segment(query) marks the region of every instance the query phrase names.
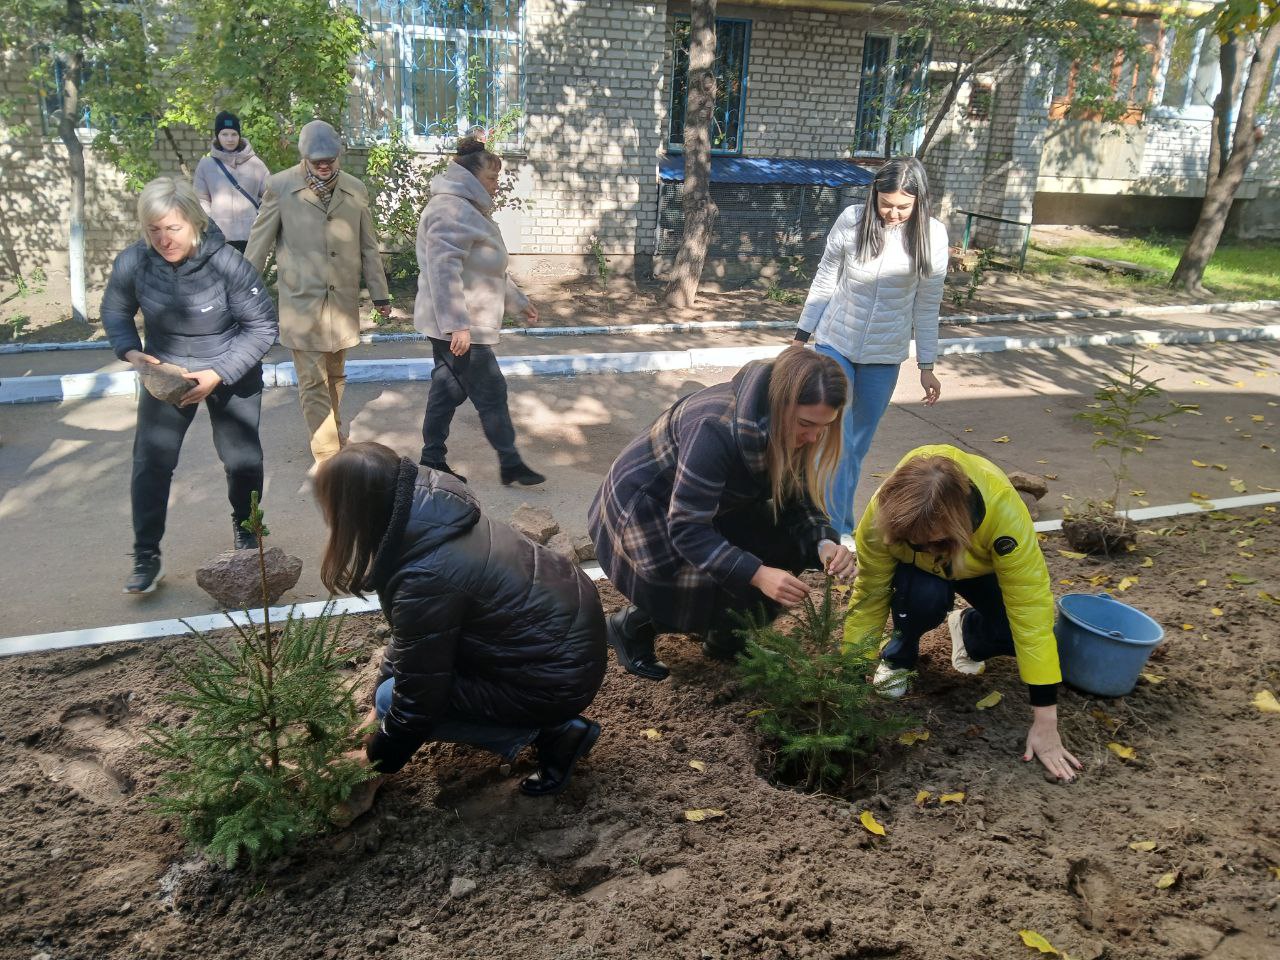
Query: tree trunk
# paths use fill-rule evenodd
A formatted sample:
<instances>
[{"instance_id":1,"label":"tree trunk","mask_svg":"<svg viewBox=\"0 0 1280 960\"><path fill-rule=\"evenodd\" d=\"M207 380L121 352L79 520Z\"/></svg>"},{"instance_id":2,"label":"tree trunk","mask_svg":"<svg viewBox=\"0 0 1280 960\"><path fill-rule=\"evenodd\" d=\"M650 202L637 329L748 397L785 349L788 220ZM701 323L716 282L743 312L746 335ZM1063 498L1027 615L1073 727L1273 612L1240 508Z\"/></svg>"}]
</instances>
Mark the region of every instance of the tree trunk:
<instances>
[{"instance_id":1,"label":"tree trunk","mask_svg":"<svg viewBox=\"0 0 1280 960\"><path fill-rule=\"evenodd\" d=\"M930 146L942 123L947 116L958 95L959 90L964 81L971 75L971 71L962 72L957 71L942 100L915 154L917 158L923 161Z\"/></svg>"},{"instance_id":2,"label":"tree trunk","mask_svg":"<svg viewBox=\"0 0 1280 960\"><path fill-rule=\"evenodd\" d=\"M161 129L177 160L181 172L185 178L192 179L192 174L188 164L186 158L172 132L171 128L165 124Z\"/></svg>"},{"instance_id":3,"label":"tree trunk","mask_svg":"<svg viewBox=\"0 0 1280 960\"><path fill-rule=\"evenodd\" d=\"M705 263L717 209L710 195L711 151L710 134L716 91L713 69L716 44L716 0L694 0L691 4L690 46L684 132L685 177L682 194L682 209L684 216L684 233L665 298L669 307L686 308L695 305L698 286Z\"/></svg>"},{"instance_id":4,"label":"tree trunk","mask_svg":"<svg viewBox=\"0 0 1280 960\"><path fill-rule=\"evenodd\" d=\"M81 0L67 0L66 34L79 40L75 52L62 58L62 113L59 125L59 136L68 150L68 168L71 192L69 210L69 276L72 319L81 322L87 321L87 307L85 253L85 218L86 178L83 146L77 133L80 109L79 100L79 85L83 62L83 45L84 15Z\"/></svg>"},{"instance_id":5,"label":"tree trunk","mask_svg":"<svg viewBox=\"0 0 1280 960\"><path fill-rule=\"evenodd\" d=\"M1238 32L1231 36L1230 40L1221 46L1219 67L1221 80L1220 91L1214 101L1211 128L1210 149L1206 171L1206 194L1224 170L1229 153L1231 126L1231 113L1238 93L1239 55L1242 38Z\"/></svg>"},{"instance_id":6,"label":"tree trunk","mask_svg":"<svg viewBox=\"0 0 1280 960\"><path fill-rule=\"evenodd\" d=\"M1230 153L1220 175L1207 187L1199 218L1171 280L1171 285L1195 293L1205 293L1202 283L1204 271L1220 240L1235 195L1243 180L1261 137L1260 131L1255 131L1255 118L1270 68L1280 46L1280 22L1270 27L1255 48L1238 114L1231 137ZM1230 111L1230 102L1220 97L1215 104L1215 120L1224 125L1229 122L1229 116L1218 116L1219 109Z\"/></svg>"}]
</instances>

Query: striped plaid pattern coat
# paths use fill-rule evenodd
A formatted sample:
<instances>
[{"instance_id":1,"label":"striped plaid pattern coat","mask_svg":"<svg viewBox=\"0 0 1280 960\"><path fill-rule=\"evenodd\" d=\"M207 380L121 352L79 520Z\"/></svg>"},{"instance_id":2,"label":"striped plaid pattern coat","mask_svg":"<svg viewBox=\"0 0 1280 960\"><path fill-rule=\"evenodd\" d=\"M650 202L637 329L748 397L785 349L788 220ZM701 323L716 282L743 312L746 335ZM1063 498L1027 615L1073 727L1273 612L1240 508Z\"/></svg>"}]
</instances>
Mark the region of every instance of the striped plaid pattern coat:
<instances>
[{"instance_id":1,"label":"striped plaid pattern coat","mask_svg":"<svg viewBox=\"0 0 1280 960\"><path fill-rule=\"evenodd\" d=\"M771 497L767 458L770 361L754 361L740 370L730 382L706 388L678 401L624 449L612 466L590 508L589 527L601 568L619 591L656 621L673 630L705 632L726 601L751 602L750 582L763 561L727 540L717 528L717 519L737 510L759 507ZM805 544L803 553L817 565L817 543L824 538L839 540L826 515L808 499L779 512L778 537L791 537Z\"/></svg>"}]
</instances>

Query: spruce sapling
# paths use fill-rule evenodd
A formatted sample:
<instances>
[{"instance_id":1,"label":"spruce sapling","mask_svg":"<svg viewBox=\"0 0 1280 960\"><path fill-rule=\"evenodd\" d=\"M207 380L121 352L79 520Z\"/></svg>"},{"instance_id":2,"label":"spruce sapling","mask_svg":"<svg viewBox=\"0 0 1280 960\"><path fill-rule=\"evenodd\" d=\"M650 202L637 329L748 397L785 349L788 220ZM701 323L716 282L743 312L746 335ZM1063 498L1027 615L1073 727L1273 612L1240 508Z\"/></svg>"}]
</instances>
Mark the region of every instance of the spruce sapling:
<instances>
[{"instance_id":1,"label":"spruce sapling","mask_svg":"<svg viewBox=\"0 0 1280 960\"><path fill-rule=\"evenodd\" d=\"M738 663L744 690L763 704L757 714L761 731L778 743L777 771L782 778L811 790L830 790L852 785L856 761L871 751L879 739L912 725L908 718L879 716L872 706L876 701L875 685L871 679L878 661L879 637L872 636L855 643L843 642L844 608L833 599L832 580L828 577L819 603L808 596L795 617L796 625L786 634L769 622L748 627L746 648Z\"/></svg>"},{"instance_id":2,"label":"spruce sapling","mask_svg":"<svg viewBox=\"0 0 1280 960\"><path fill-rule=\"evenodd\" d=\"M176 766L162 774L152 804L161 815L178 818L184 836L204 849L209 857L232 868L244 853L254 865L282 855L302 838L325 830L331 810L373 773L342 756L356 747L357 710L351 682L340 671L347 658L339 642L343 622L327 613L309 621L292 614L273 630L268 609L264 543L268 533L255 491L250 516L241 526L257 535L264 602L261 628L246 615L244 627L228 616L236 633L227 649L194 630L198 650L189 662L170 661L184 688L171 693L167 699L189 717L177 727L151 726L146 749Z\"/></svg>"}]
</instances>

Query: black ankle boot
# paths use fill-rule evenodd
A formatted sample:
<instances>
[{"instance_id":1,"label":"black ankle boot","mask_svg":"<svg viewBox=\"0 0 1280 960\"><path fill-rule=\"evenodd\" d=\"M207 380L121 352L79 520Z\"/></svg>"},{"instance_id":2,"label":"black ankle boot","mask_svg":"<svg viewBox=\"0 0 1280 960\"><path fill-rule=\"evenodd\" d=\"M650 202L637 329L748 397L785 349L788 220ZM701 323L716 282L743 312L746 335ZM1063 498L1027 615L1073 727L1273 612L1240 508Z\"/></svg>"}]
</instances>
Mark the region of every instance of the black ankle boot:
<instances>
[{"instance_id":1,"label":"black ankle boot","mask_svg":"<svg viewBox=\"0 0 1280 960\"><path fill-rule=\"evenodd\" d=\"M629 673L652 681L660 681L669 677L669 668L657 657L654 646L656 628L635 606L609 615L606 621L607 640L614 651L619 664Z\"/></svg>"},{"instance_id":2,"label":"black ankle boot","mask_svg":"<svg viewBox=\"0 0 1280 960\"><path fill-rule=\"evenodd\" d=\"M500 480L503 485L510 485L514 483L524 486L531 486L540 484L546 481L545 476L533 470L526 464L522 462L512 467L500 466Z\"/></svg>"},{"instance_id":3,"label":"black ankle boot","mask_svg":"<svg viewBox=\"0 0 1280 960\"><path fill-rule=\"evenodd\" d=\"M464 484L467 482L465 477L449 466L446 461L420 461L420 465L451 475Z\"/></svg>"},{"instance_id":4,"label":"black ankle boot","mask_svg":"<svg viewBox=\"0 0 1280 960\"><path fill-rule=\"evenodd\" d=\"M717 628L706 631L702 644L702 652L709 658L726 662L735 660L745 647L745 642L737 635L729 630Z\"/></svg>"},{"instance_id":5,"label":"black ankle boot","mask_svg":"<svg viewBox=\"0 0 1280 960\"><path fill-rule=\"evenodd\" d=\"M233 549L237 550L248 549L257 549L259 545L258 537L253 533L243 528L240 522L233 520L234 537L233 544Z\"/></svg>"},{"instance_id":6,"label":"black ankle boot","mask_svg":"<svg viewBox=\"0 0 1280 960\"><path fill-rule=\"evenodd\" d=\"M519 789L528 796L547 796L559 793L567 786L577 762L587 755L600 735L601 729L599 725L582 717L578 716L562 724L543 729L534 741L540 771L523 780Z\"/></svg>"}]
</instances>

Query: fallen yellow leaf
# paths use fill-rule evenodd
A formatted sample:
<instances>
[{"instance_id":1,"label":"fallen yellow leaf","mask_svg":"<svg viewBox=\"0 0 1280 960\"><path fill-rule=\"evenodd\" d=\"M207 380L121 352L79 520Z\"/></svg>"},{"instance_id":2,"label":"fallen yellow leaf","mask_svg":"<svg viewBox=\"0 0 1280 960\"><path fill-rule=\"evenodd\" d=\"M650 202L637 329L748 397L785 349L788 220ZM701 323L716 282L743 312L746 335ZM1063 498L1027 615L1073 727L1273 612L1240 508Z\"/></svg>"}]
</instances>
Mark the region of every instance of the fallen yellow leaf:
<instances>
[{"instance_id":1,"label":"fallen yellow leaf","mask_svg":"<svg viewBox=\"0 0 1280 960\"><path fill-rule=\"evenodd\" d=\"M1280 866L1274 865L1268 865L1268 872L1272 875L1272 879L1280 880Z\"/></svg>"},{"instance_id":2,"label":"fallen yellow leaf","mask_svg":"<svg viewBox=\"0 0 1280 960\"><path fill-rule=\"evenodd\" d=\"M1260 599L1276 604L1280 604L1280 597L1277 597L1265 591L1259 591L1258 595Z\"/></svg>"},{"instance_id":3,"label":"fallen yellow leaf","mask_svg":"<svg viewBox=\"0 0 1280 960\"><path fill-rule=\"evenodd\" d=\"M1118 592L1123 592L1130 588L1139 582L1140 577L1134 576L1132 577L1124 577L1119 583L1116 588Z\"/></svg>"},{"instance_id":4,"label":"fallen yellow leaf","mask_svg":"<svg viewBox=\"0 0 1280 960\"><path fill-rule=\"evenodd\" d=\"M1180 871L1175 870L1163 874L1156 882L1157 889L1167 889L1175 885L1180 878Z\"/></svg>"},{"instance_id":5,"label":"fallen yellow leaf","mask_svg":"<svg viewBox=\"0 0 1280 960\"><path fill-rule=\"evenodd\" d=\"M726 811L718 809L704 808L692 809L684 811L685 820L692 822L703 822L708 820L722 818L726 816Z\"/></svg>"},{"instance_id":6,"label":"fallen yellow leaf","mask_svg":"<svg viewBox=\"0 0 1280 960\"><path fill-rule=\"evenodd\" d=\"M1094 586L1099 586L1105 584L1110 581L1110 576L1106 574L1099 574L1087 579L1089 583Z\"/></svg>"},{"instance_id":7,"label":"fallen yellow leaf","mask_svg":"<svg viewBox=\"0 0 1280 960\"><path fill-rule=\"evenodd\" d=\"M1147 672L1140 673L1140 677L1149 684L1153 685L1157 685L1163 682L1165 678L1162 676Z\"/></svg>"},{"instance_id":8,"label":"fallen yellow leaf","mask_svg":"<svg viewBox=\"0 0 1280 960\"><path fill-rule=\"evenodd\" d=\"M917 793L915 800L915 805L922 807L932 799L932 792L922 790Z\"/></svg>"},{"instance_id":9,"label":"fallen yellow leaf","mask_svg":"<svg viewBox=\"0 0 1280 960\"><path fill-rule=\"evenodd\" d=\"M1075 500L1073 496L1065 494L1060 495L1063 500L1071 501Z\"/></svg>"},{"instance_id":10,"label":"fallen yellow leaf","mask_svg":"<svg viewBox=\"0 0 1280 960\"><path fill-rule=\"evenodd\" d=\"M1058 950L1051 945L1042 935L1036 932L1023 929L1025 930L1019 930L1019 934L1025 946L1037 950L1042 954L1060 955Z\"/></svg>"},{"instance_id":11,"label":"fallen yellow leaf","mask_svg":"<svg viewBox=\"0 0 1280 960\"><path fill-rule=\"evenodd\" d=\"M1261 415L1251 415L1250 419L1253 422L1260 423L1265 422L1265 416Z\"/></svg>"},{"instance_id":12,"label":"fallen yellow leaf","mask_svg":"<svg viewBox=\"0 0 1280 960\"><path fill-rule=\"evenodd\" d=\"M1061 585L1066 586L1073 586L1075 583L1075 581L1070 579L1061 579L1057 582Z\"/></svg>"},{"instance_id":13,"label":"fallen yellow leaf","mask_svg":"<svg viewBox=\"0 0 1280 960\"><path fill-rule=\"evenodd\" d=\"M873 834L880 836L886 836L886 830L876 819L870 811L863 811L860 816L859 819L864 828Z\"/></svg>"},{"instance_id":14,"label":"fallen yellow leaf","mask_svg":"<svg viewBox=\"0 0 1280 960\"><path fill-rule=\"evenodd\" d=\"M965 792L961 791L939 795L939 800L940 804L955 803L963 803L965 796Z\"/></svg>"},{"instance_id":15,"label":"fallen yellow leaf","mask_svg":"<svg viewBox=\"0 0 1280 960\"><path fill-rule=\"evenodd\" d=\"M1058 549L1058 554L1064 557L1072 559L1086 559L1087 554L1080 552Z\"/></svg>"},{"instance_id":16,"label":"fallen yellow leaf","mask_svg":"<svg viewBox=\"0 0 1280 960\"><path fill-rule=\"evenodd\" d=\"M1231 478L1229 484L1235 492L1243 493L1247 491L1247 486L1243 480L1236 478Z\"/></svg>"},{"instance_id":17,"label":"fallen yellow leaf","mask_svg":"<svg viewBox=\"0 0 1280 960\"><path fill-rule=\"evenodd\" d=\"M1210 385L1209 381L1204 380L1200 379L1196 379L1191 382L1196 385L1206 385L1204 386Z\"/></svg>"},{"instance_id":18,"label":"fallen yellow leaf","mask_svg":"<svg viewBox=\"0 0 1280 960\"><path fill-rule=\"evenodd\" d=\"M1218 607L1212 607L1210 611L1212 615L1216 617L1220 617L1224 615L1224 611Z\"/></svg>"},{"instance_id":19,"label":"fallen yellow leaf","mask_svg":"<svg viewBox=\"0 0 1280 960\"><path fill-rule=\"evenodd\" d=\"M929 730L919 730L917 731L907 731L900 735L898 739L899 743L909 746L913 745L918 742L927 741L929 738Z\"/></svg>"},{"instance_id":20,"label":"fallen yellow leaf","mask_svg":"<svg viewBox=\"0 0 1280 960\"><path fill-rule=\"evenodd\" d=\"M697 772L702 773L706 771L706 766L705 762L698 760L689 760L689 766Z\"/></svg>"},{"instance_id":21,"label":"fallen yellow leaf","mask_svg":"<svg viewBox=\"0 0 1280 960\"><path fill-rule=\"evenodd\" d=\"M1147 555L1139 565L1144 568L1149 568L1153 566L1153 558Z\"/></svg>"},{"instance_id":22,"label":"fallen yellow leaf","mask_svg":"<svg viewBox=\"0 0 1280 960\"><path fill-rule=\"evenodd\" d=\"M1002 699L1002 693L995 691L978 701L975 705L978 710L984 710L996 706Z\"/></svg>"},{"instance_id":23,"label":"fallen yellow leaf","mask_svg":"<svg viewBox=\"0 0 1280 960\"><path fill-rule=\"evenodd\" d=\"M1192 465L1198 468L1206 468L1209 466L1208 464L1195 459L1191 460Z\"/></svg>"},{"instance_id":24,"label":"fallen yellow leaf","mask_svg":"<svg viewBox=\"0 0 1280 960\"><path fill-rule=\"evenodd\" d=\"M1215 463L1211 465L1214 469L1225 472L1228 468L1225 464Z\"/></svg>"},{"instance_id":25,"label":"fallen yellow leaf","mask_svg":"<svg viewBox=\"0 0 1280 960\"><path fill-rule=\"evenodd\" d=\"M1125 745L1113 741L1107 743L1108 749L1121 759L1130 760L1136 758L1136 751L1133 747Z\"/></svg>"},{"instance_id":26,"label":"fallen yellow leaf","mask_svg":"<svg viewBox=\"0 0 1280 960\"><path fill-rule=\"evenodd\" d=\"M1146 495L1147 491L1143 489L1134 489L1129 491L1131 496L1137 497L1141 497Z\"/></svg>"},{"instance_id":27,"label":"fallen yellow leaf","mask_svg":"<svg viewBox=\"0 0 1280 960\"><path fill-rule=\"evenodd\" d=\"M1152 851L1156 848L1157 843L1153 841L1138 841L1133 842L1128 845L1131 850L1142 852L1148 852Z\"/></svg>"},{"instance_id":28,"label":"fallen yellow leaf","mask_svg":"<svg viewBox=\"0 0 1280 960\"><path fill-rule=\"evenodd\" d=\"M1006 435L994 439L992 442L997 443L1006 443L1010 442L1010 437Z\"/></svg>"},{"instance_id":29,"label":"fallen yellow leaf","mask_svg":"<svg viewBox=\"0 0 1280 960\"><path fill-rule=\"evenodd\" d=\"M1194 625L1187 623L1182 623L1181 628L1185 631L1189 631L1195 629Z\"/></svg>"},{"instance_id":30,"label":"fallen yellow leaf","mask_svg":"<svg viewBox=\"0 0 1280 960\"><path fill-rule=\"evenodd\" d=\"M1266 713L1280 713L1280 702L1272 692L1268 690L1258 691L1253 700L1253 705L1260 711Z\"/></svg>"},{"instance_id":31,"label":"fallen yellow leaf","mask_svg":"<svg viewBox=\"0 0 1280 960\"><path fill-rule=\"evenodd\" d=\"M766 714L770 712L770 709L760 708L749 711L746 715L747 718L755 718Z\"/></svg>"},{"instance_id":32,"label":"fallen yellow leaf","mask_svg":"<svg viewBox=\"0 0 1280 960\"><path fill-rule=\"evenodd\" d=\"M1196 500L1204 500L1208 499L1206 495L1198 491L1194 490L1189 493L1191 499Z\"/></svg>"},{"instance_id":33,"label":"fallen yellow leaf","mask_svg":"<svg viewBox=\"0 0 1280 960\"><path fill-rule=\"evenodd\" d=\"M1197 581L1197 585L1202 587L1207 586L1208 582L1207 579L1202 579Z\"/></svg>"},{"instance_id":34,"label":"fallen yellow leaf","mask_svg":"<svg viewBox=\"0 0 1280 960\"><path fill-rule=\"evenodd\" d=\"M654 741L662 739L662 733L654 728L649 728L642 731L644 737L649 740Z\"/></svg>"}]
</instances>

